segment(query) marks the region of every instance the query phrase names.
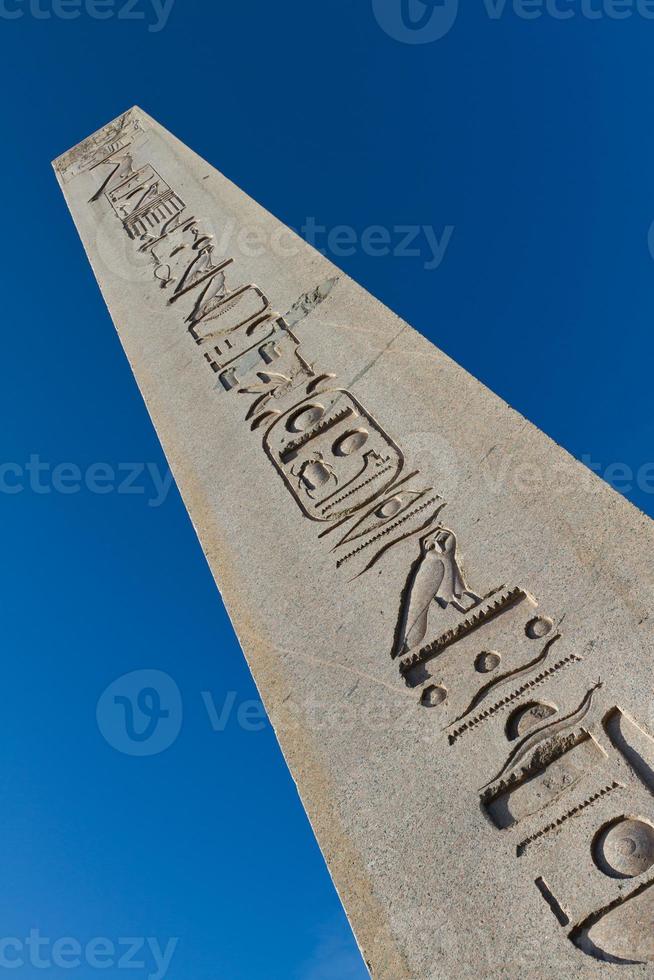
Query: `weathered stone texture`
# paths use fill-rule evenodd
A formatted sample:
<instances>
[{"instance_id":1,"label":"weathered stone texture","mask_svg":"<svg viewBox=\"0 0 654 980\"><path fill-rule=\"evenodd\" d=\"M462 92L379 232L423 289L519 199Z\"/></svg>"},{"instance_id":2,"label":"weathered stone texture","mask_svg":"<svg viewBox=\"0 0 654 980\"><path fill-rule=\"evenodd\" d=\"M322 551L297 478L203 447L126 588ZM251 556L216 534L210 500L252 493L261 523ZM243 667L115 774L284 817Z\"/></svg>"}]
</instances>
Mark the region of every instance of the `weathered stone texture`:
<instances>
[{"instance_id":1,"label":"weathered stone texture","mask_svg":"<svg viewBox=\"0 0 654 980\"><path fill-rule=\"evenodd\" d=\"M368 963L381 978L651 976L654 957L654 756L652 690L653 524L644 516L140 110L134 109L54 162L57 176L193 522Z\"/></svg>"}]
</instances>

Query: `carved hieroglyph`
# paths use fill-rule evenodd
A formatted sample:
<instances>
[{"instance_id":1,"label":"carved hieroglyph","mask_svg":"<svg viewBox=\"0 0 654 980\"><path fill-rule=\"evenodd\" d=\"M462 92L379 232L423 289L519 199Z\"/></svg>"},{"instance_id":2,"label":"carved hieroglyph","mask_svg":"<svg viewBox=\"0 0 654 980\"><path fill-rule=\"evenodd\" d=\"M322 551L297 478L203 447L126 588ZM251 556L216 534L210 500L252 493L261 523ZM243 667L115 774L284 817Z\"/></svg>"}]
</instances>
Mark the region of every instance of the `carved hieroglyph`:
<instances>
[{"instance_id":1,"label":"carved hieroglyph","mask_svg":"<svg viewBox=\"0 0 654 980\"><path fill-rule=\"evenodd\" d=\"M652 693L653 524L649 521L140 110L134 108L55 161L55 170L109 308L370 969L378 978L654 976L654 704Z\"/></svg>"}]
</instances>

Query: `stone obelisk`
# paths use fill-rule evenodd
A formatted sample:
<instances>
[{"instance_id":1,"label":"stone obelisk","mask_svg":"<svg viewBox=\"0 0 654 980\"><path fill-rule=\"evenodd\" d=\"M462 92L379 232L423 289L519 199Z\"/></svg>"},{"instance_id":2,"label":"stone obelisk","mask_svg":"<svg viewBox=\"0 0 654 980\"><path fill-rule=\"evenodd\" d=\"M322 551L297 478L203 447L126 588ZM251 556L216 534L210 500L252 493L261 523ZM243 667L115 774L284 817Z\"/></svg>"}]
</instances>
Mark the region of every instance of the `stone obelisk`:
<instances>
[{"instance_id":1,"label":"stone obelisk","mask_svg":"<svg viewBox=\"0 0 654 980\"><path fill-rule=\"evenodd\" d=\"M652 697L653 524L645 517L138 108L134 108L56 160L55 170L95 274L370 970L384 980L408 978L651 976L654 962L654 712Z\"/></svg>"}]
</instances>

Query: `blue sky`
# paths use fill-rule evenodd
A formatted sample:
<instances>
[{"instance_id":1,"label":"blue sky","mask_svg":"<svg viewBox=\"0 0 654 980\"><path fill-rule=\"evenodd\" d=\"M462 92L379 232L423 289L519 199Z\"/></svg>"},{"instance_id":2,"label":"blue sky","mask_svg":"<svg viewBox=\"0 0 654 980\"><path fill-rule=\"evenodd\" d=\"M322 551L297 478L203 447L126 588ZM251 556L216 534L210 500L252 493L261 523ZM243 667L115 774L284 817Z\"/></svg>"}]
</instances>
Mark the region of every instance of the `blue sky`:
<instances>
[{"instance_id":1,"label":"blue sky","mask_svg":"<svg viewBox=\"0 0 654 980\"><path fill-rule=\"evenodd\" d=\"M3 433L0 503L3 513L3 710L0 714L0 958L23 960L14 976L41 977L38 956L54 963L49 975L122 977L121 957L145 963L127 976L156 976L155 951L172 952L165 974L175 980L360 980L367 974L269 726L257 714L255 690L176 489L166 485L166 463L49 166L51 159L133 104L139 104L288 224L315 236L340 266L580 459L584 459L650 515L654 515L652 382L654 289L654 141L651 122L654 22L628 0L549 0L548 9L476 2L430 10L414 0L409 14L441 38L427 39L401 21L400 0L177 1L165 10L153 0L63 0L1 0L0 69L3 97ZM180 694L173 743L162 753L142 758L121 752L104 737L96 710L103 691L121 676L142 670L166 672ZM373 254L370 227L386 229L390 255ZM129 954L124 938L142 937L142 949ZM406 225L418 230L406 252Z\"/></svg>"}]
</instances>

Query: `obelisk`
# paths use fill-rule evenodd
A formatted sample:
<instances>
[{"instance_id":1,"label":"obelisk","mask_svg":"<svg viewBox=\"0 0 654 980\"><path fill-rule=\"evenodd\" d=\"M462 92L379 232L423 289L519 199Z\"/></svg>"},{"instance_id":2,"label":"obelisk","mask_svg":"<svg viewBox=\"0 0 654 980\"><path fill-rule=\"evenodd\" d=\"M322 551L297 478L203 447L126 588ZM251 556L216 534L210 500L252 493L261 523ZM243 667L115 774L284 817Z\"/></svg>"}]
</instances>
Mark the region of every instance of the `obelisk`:
<instances>
[{"instance_id":1,"label":"obelisk","mask_svg":"<svg viewBox=\"0 0 654 980\"><path fill-rule=\"evenodd\" d=\"M653 523L137 107L55 160L55 170L95 274L370 970L384 980L408 978L652 976L654 960L654 712L652 700Z\"/></svg>"}]
</instances>

